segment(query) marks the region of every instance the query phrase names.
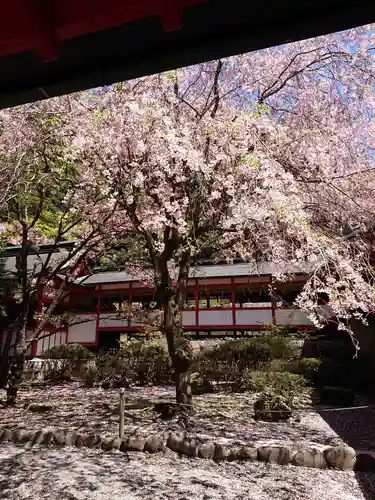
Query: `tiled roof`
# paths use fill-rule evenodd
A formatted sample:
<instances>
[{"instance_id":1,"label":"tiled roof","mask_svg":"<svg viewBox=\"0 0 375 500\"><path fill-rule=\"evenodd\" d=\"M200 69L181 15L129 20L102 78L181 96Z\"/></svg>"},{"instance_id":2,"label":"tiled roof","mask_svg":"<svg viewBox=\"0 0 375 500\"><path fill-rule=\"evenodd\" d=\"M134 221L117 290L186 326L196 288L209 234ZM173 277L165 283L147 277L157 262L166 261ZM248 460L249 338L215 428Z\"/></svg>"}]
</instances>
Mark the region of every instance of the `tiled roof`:
<instances>
[{"instance_id":1,"label":"tiled roof","mask_svg":"<svg viewBox=\"0 0 375 500\"><path fill-rule=\"evenodd\" d=\"M68 253L63 251L61 252L57 252L50 255L46 253L39 256L35 255L29 255L27 261L28 259L28 272L36 275L40 271L42 267L42 263L45 263L46 259L50 256L49 264L53 267L55 267L62 261L67 257ZM16 256L12 256L7 258L0 258L0 260L3 260L4 277L10 279L14 278L17 272L16 261Z\"/></svg>"},{"instance_id":2,"label":"tiled roof","mask_svg":"<svg viewBox=\"0 0 375 500\"><path fill-rule=\"evenodd\" d=\"M266 275L273 274L278 271L278 267L274 264L270 263L258 264L252 264L243 263L239 264L206 265L202 266L192 267L189 274L190 278L206 278L229 277ZM99 284L106 284L137 281L137 278L126 272L99 272L90 276L79 278L78 283L87 286L93 286ZM304 263L299 266L294 266L293 269L289 269L288 272L293 273L307 273L312 266Z\"/></svg>"}]
</instances>

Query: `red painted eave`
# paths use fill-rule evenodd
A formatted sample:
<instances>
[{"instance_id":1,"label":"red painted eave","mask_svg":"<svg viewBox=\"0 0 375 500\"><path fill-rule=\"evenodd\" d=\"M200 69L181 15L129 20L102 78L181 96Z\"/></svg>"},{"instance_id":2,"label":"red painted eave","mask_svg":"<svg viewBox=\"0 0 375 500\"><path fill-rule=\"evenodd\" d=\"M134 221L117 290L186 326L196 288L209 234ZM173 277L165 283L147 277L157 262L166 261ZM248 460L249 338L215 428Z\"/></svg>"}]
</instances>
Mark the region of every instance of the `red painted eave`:
<instances>
[{"instance_id":1,"label":"red painted eave","mask_svg":"<svg viewBox=\"0 0 375 500\"><path fill-rule=\"evenodd\" d=\"M14 0L5 2L0 8L0 58L25 51L35 51L42 60L46 61L57 58L59 53L59 45L65 40L150 17L158 17L165 31L178 29L182 26L183 8L204 2L206 0L54 0Z\"/></svg>"}]
</instances>

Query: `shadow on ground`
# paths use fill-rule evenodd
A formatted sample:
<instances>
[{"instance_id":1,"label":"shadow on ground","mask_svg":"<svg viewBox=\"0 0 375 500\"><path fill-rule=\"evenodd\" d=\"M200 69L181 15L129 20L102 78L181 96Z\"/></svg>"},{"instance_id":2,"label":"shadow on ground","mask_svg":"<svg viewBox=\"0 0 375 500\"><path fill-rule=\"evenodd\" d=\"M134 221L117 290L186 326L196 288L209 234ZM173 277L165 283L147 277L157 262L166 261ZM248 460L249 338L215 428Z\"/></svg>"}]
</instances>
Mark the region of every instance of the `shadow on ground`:
<instances>
[{"instance_id":1,"label":"shadow on ground","mask_svg":"<svg viewBox=\"0 0 375 500\"><path fill-rule=\"evenodd\" d=\"M305 343L304 350L308 356L321 358L321 362L316 381L316 387L312 399L316 401L316 411L329 426L341 439L358 452L375 452L375 401L371 373L371 368L364 359L354 357L353 345L350 339L330 334L322 340L315 342ZM319 406L320 395L323 388L327 386L345 388L355 394L354 403L350 404L332 404L332 408ZM356 479L366 500L375 500L375 466L372 472L365 473L356 471Z\"/></svg>"}]
</instances>

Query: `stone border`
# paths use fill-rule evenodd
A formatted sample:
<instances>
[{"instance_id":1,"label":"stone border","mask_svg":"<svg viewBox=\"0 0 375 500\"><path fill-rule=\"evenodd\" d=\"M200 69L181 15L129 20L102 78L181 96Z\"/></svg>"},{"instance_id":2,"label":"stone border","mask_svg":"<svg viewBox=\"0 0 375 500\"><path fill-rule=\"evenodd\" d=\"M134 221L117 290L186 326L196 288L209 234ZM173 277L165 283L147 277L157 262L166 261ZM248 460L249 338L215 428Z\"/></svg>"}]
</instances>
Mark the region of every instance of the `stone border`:
<instances>
[{"instance_id":1,"label":"stone border","mask_svg":"<svg viewBox=\"0 0 375 500\"><path fill-rule=\"evenodd\" d=\"M171 452L190 457L196 457L218 461L259 461L271 464L303 466L323 469L327 468L343 470L375 470L375 458L368 454L360 453L357 458L354 448L347 446L326 447L323 451L321 445L309 446L305 448L293 449L285 446L265 445L254 447L245 445L239 446L231 446L213 442L198 443L196 440L188 438L182 431L171 432L166 434L151 434L146 438L132 436L124 439L116 438L106 438L93 434L80 434L63 430L52 431L43 429L38 431L14 430L7 428L0 428L0 442L10 442L23 444L29 449L35 445L74 446L101 449L105 451L113 450L154 453L163 452L167 454Z\"/></svg>"}]
</instances>

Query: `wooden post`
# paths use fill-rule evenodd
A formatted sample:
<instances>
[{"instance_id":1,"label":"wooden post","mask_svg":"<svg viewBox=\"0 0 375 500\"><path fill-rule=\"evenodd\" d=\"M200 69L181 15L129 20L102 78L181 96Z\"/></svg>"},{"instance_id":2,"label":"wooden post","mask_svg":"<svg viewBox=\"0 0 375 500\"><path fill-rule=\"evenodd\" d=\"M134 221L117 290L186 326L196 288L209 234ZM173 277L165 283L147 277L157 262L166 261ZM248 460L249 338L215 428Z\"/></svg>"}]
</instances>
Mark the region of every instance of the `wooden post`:
<instances>
[{"instance_id":1,"label":"wooden post","mask_svg":"<svg viewBox=\"0 0 375 500\"><path fill-rule=\"evenodd\" d=\"M124 438L124 421L125 401L125 390L123 387L119 392L120 396L119 415L120 419L119 420L119 438L122 439Z\"/></svg>"},{"instance_id":2,"label":"wooden post","mask_svg":"<svg viewBox=\"0 0 375 500\"><path fill-rule=\"evenodd\" d=\"M199 288L198 279L195 279L195 326L198 326L199 324Z\"/></svg>"},{"instance_id":3,"label":"wooden post","mask_svg":"<svg viewBox=\"0 0 375 500\"><path fill-rule=\"evenodd\" d=\"M234 279L232 276L231 281L231 292L232 310L232 326L235 326L236 324L236 317L235 298L235 286Z\"/></svg>"},{"instance_id":4,"label":"wooden post","mask_svg":"<svg viewBox=\"0 0 375 500\"><path fill-rule=\"evenodd\" d=\"M99 330L101 311L102 291L102 286L100 283L98 286L97 295L97 299L96 318L96 326L95 343L97 347L99 343Z\"/></svg>"}]
</instances>

